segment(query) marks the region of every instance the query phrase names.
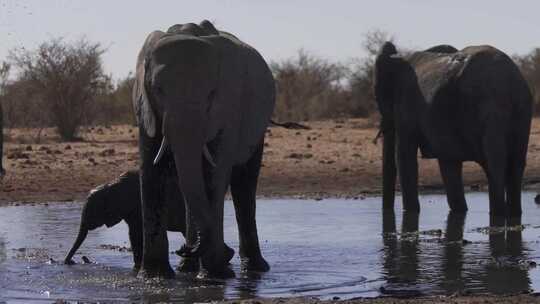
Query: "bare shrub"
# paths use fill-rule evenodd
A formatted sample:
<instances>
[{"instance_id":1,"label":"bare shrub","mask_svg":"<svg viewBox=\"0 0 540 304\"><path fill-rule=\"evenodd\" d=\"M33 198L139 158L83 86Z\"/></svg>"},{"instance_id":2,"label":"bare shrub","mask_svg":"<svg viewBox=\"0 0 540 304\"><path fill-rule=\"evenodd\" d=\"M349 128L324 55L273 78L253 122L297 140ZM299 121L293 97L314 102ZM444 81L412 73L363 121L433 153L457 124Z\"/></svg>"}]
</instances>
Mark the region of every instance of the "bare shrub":
<instances>
[{"instance_id":1,"label":"bare shrub","mask_svg":"<svg viewBox=\"0 0 540 304\"><path fill-rule=\"evenodd\" d=\"M347 105L345 101L348 97L347 92L343 88L342 82L345 80L346 70L342 65L318 58L301 49L296 58L287 60L280 62L272 62L270 66L272 70L276 81L277 91L276 107L274 113L275 117L280 120L295 120L300 121L339 116L344 113Z\"/></svg>"},{"instance_id":2,"label":"bare shrub","mask_svg":"<svg viewBox=\"0 0 540 304\"><path fill-rule=\"evenodd\" d=\"M91 119L88 115L92 104L96 101L96 96L102 96L111 80L104 74L101 57L104 51L99 43L92 43L84 39L69 44L60 39L53 39L41 44L36 50L16 49L10 52L9 60L18 72L18 79L19 85L24 84L31 93L31 100L30 105L40 110L46 116L42 120L44 124L50 123L56 127L61 137L65 140L74 140L80 125Z\"/></svg>"},{"instance_id":3,"label":"bare shrub","mask_svg":"<svg viewBox=\"0 0 540 304\"><path fill-rule=\"evenodd\" d=\"M134 84L134 77L131 73L127 76L119 80L113 85L111 84L108 91L97 100L95 110L95 116L94 123L104 125L129 124L135 124L135 117L133 110L131 98L132 89Z\"/></svg>"},{"instance_id":4,"label":"bare shrub","mask_svg":"<svg viewBox=\"0 0 540 304\"><path fill-rule=\"evenodd\" d=\"M351 64L347 65L318 58L304 50L300 50L296 58L291 59L280 62L272 62L270 66L275 76L277 87L277 93L276 108L274 112L275 118L279 120L305 120L324 119L342 117L368 117L377 111L373 91L373 69L376 55L381 45L386 41L393 40L392 36L382 30L371 30L364 35L363 47L367 54L365 58L353 60Z\"/></svg>"}]
</instances>

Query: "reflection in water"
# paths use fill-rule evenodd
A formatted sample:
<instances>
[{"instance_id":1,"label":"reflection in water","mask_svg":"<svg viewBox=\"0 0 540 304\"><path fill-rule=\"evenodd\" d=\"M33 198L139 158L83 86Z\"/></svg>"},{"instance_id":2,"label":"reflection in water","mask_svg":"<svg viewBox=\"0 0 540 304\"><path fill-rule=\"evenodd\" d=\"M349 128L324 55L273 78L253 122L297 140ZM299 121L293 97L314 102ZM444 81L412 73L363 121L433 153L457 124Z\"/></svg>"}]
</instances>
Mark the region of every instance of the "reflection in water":
<instances>
[{"instance_id":1,"label":"reflection in water","mask_svg":"<svg viewBox=\"0 0 540 304\"><path fill-rule=\"evenodd\" d=\"M442 269L445 277L441 283L441 288L448 293L451 293L455 291L464 290L465 284L463 277L463 261L464 257L463 250L463 235L466 216L462 213L449 212L447 217L443 251L444 250L442 261Z\"/></svg>"},{"instance_id":2,"label":"reflection in water","mask_svg":"<svg viewBox=\"0 0 540 304\"><path fill-rule=\"evenodd\" d=\"M518 291L524 291L529 290L530 285L527 266L522 263L527 260L524 251L524 246L522 240L522 235L521 218L514 218L506 221L502 218L491 217L490 222L489 244L491 255L491 262L487 264L483 277L488 291L494 293L501 294Z\"/></svg>"},{"instance_id":3,"label":"reflection in water","mask_svg":"<svg viewBox=\"0 0 540 304\"><path fill-rule=\"evenodd\" d=\"M330 299L337 296L343 299L353 297L387 295L451 294L457 292L486 293L514 293L529 289L540 291L540 269L528 268L528 261L540 257L539 227L540 210L533 202L533 194L524 194L523 232L519 219L506 221L497 219L489 220L487 194L468 194L468 200L472 202L467 216L446 213L447 205L437 196L422 197L422 214L380 213L380 198L368 198L361 201L333 199L320 201L298 200L261 200L257 207L259 231L263 253L273 269L265 274L241 274L238 254L232 259L232 267L237 277L225 280L196 280L193 275L178 274L177 280L149 282L134 277L131 272L132 263L131 252L109 249L127 246L127 225L121 224L109 229L101 228L91 233L74 260L79 261L83 255L89 257L93 264L67 266L53 262L62 259L71 245L79 223L81 204L57 204L0 208L0 302L16 299L28 303L54 299L88 302L206 302L216 300L261 297L314 296ZM226 243L237 250L238 242L234 208L230 202L224 208ZM170 248L181 247L180 233L170 233ZM178 264L179 257L171 253L171 265Z\"/></svg>"},{"instance_id":4,"label":"reflection in water","mask_svg":"<svg viewBox=\"0 0 540 304\"><path fill-rule=\"evenodd\" d=\"M411 288L419 288L433 286L431 292L437 293L437 288L442 292L447 294L468 291L488 292L498 294L506 294L530 290L529 272L526 261L525 246L522 240L522 233L521 218L508 219L491 217L489 228L483 229L489 234L488 251L483 250L463 238L466 219L465 215L450 212L447 217L446 228L443 238L438 238L438 232L422 232L418 230L419 214L403 212L401 233L397 233L395 217L394 212L383 212L383 274L387 284L380 290L384 293L395 295L423 293L423 290L411 290ZM440 268L441 273L437 273L437 267L433 267L434 260L440 262ZM435 238L419 238L423 235L431 235ZM442 246L442 253L437 252Z\"/></svg>"},{"instance_id":5,"label":"reflection in water","mask_svg":"<svg viewBox=\"0 0 540 304\"><path fill-rule=\"evenodd\" d=\"M5 239L2 237L0 237L0 264L1 264L6 260L7 256L6 250Z\"/></svg>"},{"instance_id":6,"label":"reflection in water","mask_svg":"<svg viewBox=\"0 0 540 304\"><path fill-rule=\"evenodd\" d=\"M389 288L382 288L381 292L395 295L415 293L414 287L417 282L419 273L418 261L419 239L418 231L419 219L419 214L415 213L403 212L401 234L397 234L394 211L383 211L383 235L384 251L383 256L384 274ZM412 291L409 287L413 287Z\"/></svg>"}]
</instances>

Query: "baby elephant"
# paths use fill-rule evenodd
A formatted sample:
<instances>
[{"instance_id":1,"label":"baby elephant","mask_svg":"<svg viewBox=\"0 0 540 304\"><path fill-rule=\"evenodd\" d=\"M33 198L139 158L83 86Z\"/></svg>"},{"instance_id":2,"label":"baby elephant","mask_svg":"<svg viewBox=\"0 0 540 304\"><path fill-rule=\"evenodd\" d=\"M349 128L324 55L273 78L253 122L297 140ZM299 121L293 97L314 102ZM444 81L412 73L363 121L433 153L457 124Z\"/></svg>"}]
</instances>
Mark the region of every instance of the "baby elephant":
<instances>
[{"instance_id":1,"label":"baby elephant","mask_svg":"<svg viewBox=\"0 0 540 304\"><path fill-rule=\"evenodd\" d=\"M85 239L89 231L104 225L111 227L124 220L129 228L129 238L132 250L135 270L140 269L142 257L143 238L139 175L138 171L129 171L124 173L115 180L107 184L101 185L90 191L82 211L80 227L76 241L65 258L64 263L69 265L75 263L72 258ZM167 231L181 232L185 237L185 208L182 196L178 186L177 178L168 178L164 190L165 200L168 208ZM184 256L179 269L183 271L197 271L199 266L198 259ZM226 245L224 249L229 260L233 257L235 251Z\"/></svg>"}]
</instances>

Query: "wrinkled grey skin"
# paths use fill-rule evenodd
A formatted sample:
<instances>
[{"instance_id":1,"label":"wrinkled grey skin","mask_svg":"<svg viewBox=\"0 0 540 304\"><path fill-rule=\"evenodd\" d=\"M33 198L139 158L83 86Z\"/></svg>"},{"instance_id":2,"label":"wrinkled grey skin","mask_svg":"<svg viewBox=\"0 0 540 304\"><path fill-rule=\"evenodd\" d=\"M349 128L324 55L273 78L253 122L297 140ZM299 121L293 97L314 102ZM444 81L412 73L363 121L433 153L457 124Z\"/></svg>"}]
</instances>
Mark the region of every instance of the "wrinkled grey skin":
<instances>
[{"instance_id":1,"label":"wrinkled grey skin","mask_svg":"<svg viewBox=\"0 0 540 304\"><path fill-rule=\"evenodd\" d=\"M113 181L107 184L99 186L91 191L83 207L78 235L71 249L64 260L64 264L74 264L72 258L85 239L89 231L105 225L109 228L124 220L129 227L129 238L133 254L134 268L137 272L141 264L143 244L139 175L139 171L128 171L123 174ZM176 178L171 178L166 181L165 197L169 212L167 220L167 230L179 232L185 235L185 212L183 204L178 204L178 199L181 199L181 194L178 188ZM198 270L198 260L184 256L179 270L192 271ZM231 259L234 253L233 249L226 247L225 249L229 254L228 258Z\"/></svg>"},{"instance_id":2,"label":"wrinkled grey skin","mask_svg":"<svg viewBox=\"0 0 540 304\"><path fill-rule=\"evenodd\" d=\"M498 216L515 216L521 214L521 187L529 137L532 111L532 99L530 91L518 68L507 55L490 46L472 46L459 51L449 45L439 46L403 57L398 56L394 45L388 41L382 47L376 60L375 79L375 91L377 104L382 117L381 128L384 134L383 155L383 209L393 209L396 174L396 158L399 170L404 210L419 212L417 184L418 180L417 152L419 148L424 158L437 158L445 185L449 207L453 212L467 212L462 180L462 162L475 161L485 170L489 182L490 214Z\"/></svg>"},{"instance_id":3,"label":"wrinkled grey skin","mask_svg":"<svg viewBox=\"0 0 540 304\"><path fill-rule=\"evenodd\" d=\"M255 198L257 182L262 156L264 136L275 102L275 89L273 77L266 63L257 51L230 34L216 30L210 22L204 21L199 24L174 25L167 32L155 31L148 36L138 57L133 99L139 127L140 166L144 233L143 257L140 275L147 277L173 277L174 273L169 265L165 218L166 206L160 186L165 166L174 165L185 200L187 224L187 241L189 253L200 258L203 273L223 273L227 259L223 239L223 204L225 194L229 185L235 206L240 238L240 255L245 270L264 271L270 269L260 252L255 219Z\"/></svg>"},{"instance_id":4,"label":"wrinkled grey skin","mask_svg":"<svg viewBox=\"0 0 540 304\"><path fill-rule=\"evenodd\" d=\"M0 180L5 174L5 170L3 167L3 114L2 105L0 102Z\"/></svg>"}]
</instances>

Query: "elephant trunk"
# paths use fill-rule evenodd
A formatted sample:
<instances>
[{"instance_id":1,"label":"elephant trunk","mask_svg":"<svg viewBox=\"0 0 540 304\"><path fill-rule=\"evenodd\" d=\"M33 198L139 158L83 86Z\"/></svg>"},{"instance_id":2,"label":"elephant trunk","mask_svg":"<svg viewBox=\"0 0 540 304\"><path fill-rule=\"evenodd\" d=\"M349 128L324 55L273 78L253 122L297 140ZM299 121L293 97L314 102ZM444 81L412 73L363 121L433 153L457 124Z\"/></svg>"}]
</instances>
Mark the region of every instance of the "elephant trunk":
<instances>
[{"instance_id":1,"label":"elephant trunk","mask_svg":"<svg viewBox=\"0 0 540 304\"><path fill-rule=\"evenodd\" d=\"M205 144L205 116L201 108L195 103L190 103L180 111L175 111L174 115L164 115L163 126L163 135L166 139L165 146L170 146L174 159L178 177L179 186L184 196L187 223L186 227L189 232L196 237L187 239L187 247L191 254L202 255L207 248L212 242L213 236L211 226L214 222L213 217L213 209L206 191L203 162L205 158L213 167L215 164ZM166 119L172 116L176 119Z\"/></svg>"},{"instance_id":2,"label":"elephant trunk","mask_svg":"<svg viewBox=\"0 0 540 304\"><path fill-rule=\"evenodd\" d=\"M379 111L382 117L381 124L381 129L383 137L383 210L393 210L395 197L396 169L395 151L396 147L396 136L394 110L394 98L395 94L393 87L395 79L394 66L395 60L391 57L397 54L396 47L390 42L385 42L381 48L375 62L374 79L374 92Z\"/></svg>"},{"instance_id":3,"label":"elephant trunk","mask_svg":"<svg viewBox=\"0 0 540 304\"><path fill-rule=\"evenodd\" d=\"M83 242L87 236L88 232L88 230L83 223L81 223L78 235L71 249L65 258L64 261L65 264L74 264L72 258Z\"/></svg>"},{"instance_id":4,"label":"elephant trunk","mask_svg":"<svg viewBox=\"0 0 540 304\"><path fill-rule=\"evenodd\" d=\"M396 176L397 175L395 153L395 139L396 139L394 123L392 120L385 119L383 118L381 125L383 136L383 156L382 154L383 164L382 172L383 178L383 210L394 210Z\"/></svg>"}]
</instances>

